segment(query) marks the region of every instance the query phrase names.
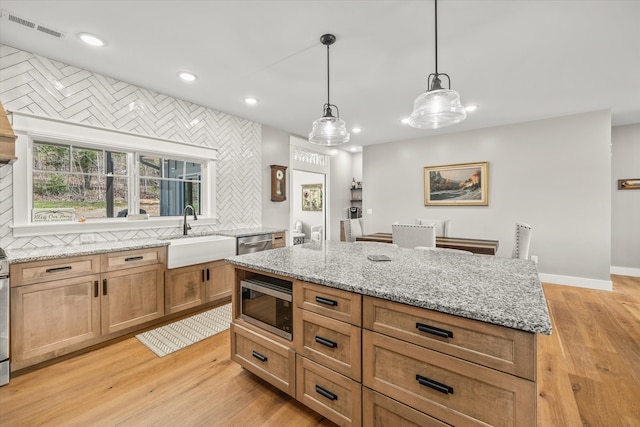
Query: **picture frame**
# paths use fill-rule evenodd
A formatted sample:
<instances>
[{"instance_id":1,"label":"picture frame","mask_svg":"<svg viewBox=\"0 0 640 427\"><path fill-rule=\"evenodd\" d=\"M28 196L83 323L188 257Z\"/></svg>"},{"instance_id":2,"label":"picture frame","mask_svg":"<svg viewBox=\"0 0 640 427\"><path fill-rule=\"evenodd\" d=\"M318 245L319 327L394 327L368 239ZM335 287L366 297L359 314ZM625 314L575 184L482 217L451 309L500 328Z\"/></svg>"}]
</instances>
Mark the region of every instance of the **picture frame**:
<instances>
[{"instance_id":1,"label":"picture frame","mask_svg":"<svg viewBox=\"0 0 640 427\"><path fill-rule=\"evenodd\" d=\"M467 163L424 167L424 206L488 206L489 196L488 162L479 162L475 163Z\"/></svg>"},{"instance_id":2,"label":"picture frame","mask_svg":"<svg viewBox=\"0 0 640 427\"><path fill-rule=\"evenodd\" d=\"M319 212L323 211L323 184L301 184L302 190L302 211Z\"/></svg>"},{"instance_id":3,"label":"picture frame","mask_svg":"<svg viewBox=\"0 0 640 427\"><path fill-rule=\"evenodd\" d=\"M636 178L634 179L618 179L618 190L640 190L640 178Z\"/></svg>"}]
</instances>

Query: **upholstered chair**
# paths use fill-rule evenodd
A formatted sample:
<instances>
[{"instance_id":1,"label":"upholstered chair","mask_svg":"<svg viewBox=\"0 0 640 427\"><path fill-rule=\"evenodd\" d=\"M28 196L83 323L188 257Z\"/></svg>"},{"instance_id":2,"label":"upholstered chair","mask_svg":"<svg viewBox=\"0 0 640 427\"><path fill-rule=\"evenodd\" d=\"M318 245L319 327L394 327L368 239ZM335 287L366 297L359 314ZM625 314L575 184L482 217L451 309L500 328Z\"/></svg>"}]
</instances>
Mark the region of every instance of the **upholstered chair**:
<instances>
[{"instance_id":1,"label":"upholstered chair","mask_svg":"<svg viewBox=\"0 0 640 427\"><path fill-rule=\"evenodd\" d=\"M400 224L392 224L392 237L393 243L405 248L415 248L416 246L435 247L436 241L435 225L432 224L428 225Z\"/></svg>"},{"instance_id":2,"label":"upholstered chair","mask_svg":"<svg viewBox=\"0 0 640 427\"><path fill-rule=\"evenodd\" d=\"M342 221L346 242L355 242L356 238L361 236L364 234L363 229L363 224L362 219L347 219Z\"/></svg>"},{"instance_id":3,"label":"upholstered chair","mask_svg":"<svg viewBox=\"0 0 640 427\"><path fill-rule=\"evenodd\" d=\"M513 249L512 258L529 259L530 253L530 246L532 234L532 227L528 224L517 222L515 232L515 240Z\"/></svg>"},{"instance_id":4,"label":"upholstered chair","mask_svg":"<svg viewBox=\"0 0 640 427\"><path fill-rule=\"evenodd\" d=\"M413 249L420 250L428 250L436 252L446 252L450 253L469 254L473 254L473 252L459 249L448 248L430 247L418 246Z\"/></svg>"},{"instance_id":5,"label":"upholstered chair","mask_svg":"<svg viewBox=\"0 0 640 427\"><path fill-rule=\"evenodd\" d=\"M311 241L320 241L324 239L323 236L323 226L321 225L313 225L315 226L311 226Z\"/></svg>"},{"instance_id":6,"label":"upholstered chair","mask_svg":"<svg viewBox=\"0 0 640 427\"><path fill-rule=\"evenodd\" d=\"M450 233L451 221L448 219L441 220L435 219L425 219L417 218L416 221L417 224L422 225L434 224L436 228L436 237L449 237Z\"/></svg>"}]
</instances>

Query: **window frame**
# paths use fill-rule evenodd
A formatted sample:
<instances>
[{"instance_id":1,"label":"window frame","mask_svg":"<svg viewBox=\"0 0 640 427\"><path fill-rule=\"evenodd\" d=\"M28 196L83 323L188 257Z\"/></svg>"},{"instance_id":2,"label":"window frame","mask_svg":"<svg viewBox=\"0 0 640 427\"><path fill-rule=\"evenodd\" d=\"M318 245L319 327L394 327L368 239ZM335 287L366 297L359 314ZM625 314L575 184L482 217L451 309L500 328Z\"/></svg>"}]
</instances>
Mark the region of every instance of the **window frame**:
<instances>
[{"instance_id":1,"label":"window frame","mask_svg":"<svg viewBox=\"0 0 640 427\"><path fill-rule=\"evenodd\" d=\"M110 218L92 219L83 223L75 221L31 223L31 215L33 204L33 141L56 144L73 145L124 152L127 153L129 170L133 172L129 174L129 209L139 209L139 183L138 158L140 154L145 154L180 160L202 163L201 199L201 213L198 217L198 225L208 225L217 224L216 205L216 167L218 152L216 148L207 147L82 124L76 124L50 118L46 118L20 112L12 112L13 129L17 136L16 150L18 159L13 163L13 223L12 227L14 237L19 237L73 233L97 232L181 227L182 216L153 217L146 220L129 220L125 218ZM184 155L185 151L189 151L189 156Z\"/></svg>"}]
</instances>

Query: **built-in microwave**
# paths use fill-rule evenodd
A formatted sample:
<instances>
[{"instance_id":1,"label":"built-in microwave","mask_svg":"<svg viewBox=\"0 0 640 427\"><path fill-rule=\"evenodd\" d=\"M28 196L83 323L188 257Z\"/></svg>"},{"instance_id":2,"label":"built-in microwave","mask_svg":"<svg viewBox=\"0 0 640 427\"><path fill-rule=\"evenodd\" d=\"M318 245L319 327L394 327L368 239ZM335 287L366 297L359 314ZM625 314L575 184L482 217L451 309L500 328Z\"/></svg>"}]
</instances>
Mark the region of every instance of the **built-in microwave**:
<instances>
[{"instance_id":1,"label":"built-in microwave","mask_svg":"<svg viewBox=\"0 0 640 427\"><path fill-rule=\"evenodd\" d=\"M288 340L292 340L293 326L292 282L271 277L261 276L262 277L241 280L241 318L247 322L262 328Z\"/></svg>"}]
</instances>

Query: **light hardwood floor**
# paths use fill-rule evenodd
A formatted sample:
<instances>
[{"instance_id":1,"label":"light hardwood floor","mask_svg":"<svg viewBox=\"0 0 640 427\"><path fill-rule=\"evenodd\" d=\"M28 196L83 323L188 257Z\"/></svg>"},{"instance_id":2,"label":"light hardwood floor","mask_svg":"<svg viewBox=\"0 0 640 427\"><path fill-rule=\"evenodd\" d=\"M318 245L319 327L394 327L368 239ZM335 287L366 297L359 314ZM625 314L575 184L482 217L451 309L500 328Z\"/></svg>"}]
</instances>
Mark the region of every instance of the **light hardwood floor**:
<instances>
[{"instance_id":1,"label":"light hardwood floor","mask_svg":"<svg viewBox=\"0 0 640 427\"><path fill-rule=\"evenodd\" d=\"M133 338L12 378L10 384L0 388L0 426L70 425L83 426L329 426L333 424L241 368L229 360L229 335L228 331L160 359ZM614 292L607 292L544 284L544 288L554 324L554 333L550 336L538 336L538 426L640 426L640 278L613 276Z\"/></svg>"}]
</instances>

